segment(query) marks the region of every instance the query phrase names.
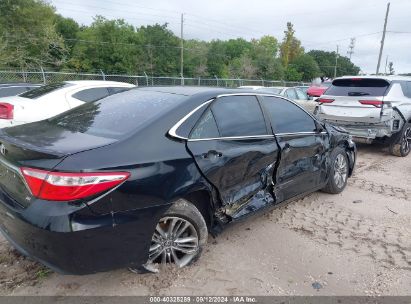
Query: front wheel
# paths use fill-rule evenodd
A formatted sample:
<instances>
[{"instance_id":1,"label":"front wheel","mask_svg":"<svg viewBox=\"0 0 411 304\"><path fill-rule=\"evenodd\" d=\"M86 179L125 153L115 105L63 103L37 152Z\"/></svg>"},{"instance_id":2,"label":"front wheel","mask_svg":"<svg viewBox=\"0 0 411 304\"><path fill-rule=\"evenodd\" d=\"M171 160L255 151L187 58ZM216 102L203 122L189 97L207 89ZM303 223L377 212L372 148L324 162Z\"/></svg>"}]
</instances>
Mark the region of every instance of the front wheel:
<instances>
[{"instance_id":1,"label":"front wheel","mask_svg":"<svg viewBox=\"0 0 411 304\"><path fill-rule=\"evenodd\" d=\"M329 179L327 185L322 190L327 193L336 194L340 193L343 191L347 184L349 168L347 155L345 150L341 147L336 147L332 152L330 156L330 161L331 167L330 165Z\"/></svg>"},{"instance_id":2,"label":"front wheel","mask_svg":"<svg viewBox=\"0 0 411 304\"><path fill-rule=\"evenodd\" d=\"M398 141L390 145L390 150L391 154L392 154L399 157L403 157L407 156L410 152L411 148L411 124L406 124L401 132L401 136L399 137Z\"/></svg>"}]
</instances>

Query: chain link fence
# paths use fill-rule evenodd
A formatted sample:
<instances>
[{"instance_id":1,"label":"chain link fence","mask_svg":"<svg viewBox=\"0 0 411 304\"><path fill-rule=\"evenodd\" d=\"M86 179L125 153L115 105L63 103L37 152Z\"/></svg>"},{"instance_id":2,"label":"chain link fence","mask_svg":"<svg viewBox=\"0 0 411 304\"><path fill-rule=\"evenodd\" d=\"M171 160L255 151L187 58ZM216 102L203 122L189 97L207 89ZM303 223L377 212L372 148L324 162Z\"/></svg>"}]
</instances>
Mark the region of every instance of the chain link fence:
<instances>
[{"instance_id":1,"label":"chain link fence","mask_svg":"<svg viewBox=\"0 0 411 304\"><path fill-rule=\"evenodd\" d=\"M280 80L248 79L237 79L209 78L203 78L159 77L150 76L146 74L138 76L134 75L106 74L102 71L99 73L56 72L52 71L46 71L42 69L41 71L24 71L0 70L0 83L14 82L37 83L47 84L65 81L84 80L100 80L126 82L139 86L176 86L180 85L193 86L224 87L255 86L263 86L267 87L276 86L292 86L309 85L309 83L299 82L293 82Z\"/></svg>"}]
</instances>

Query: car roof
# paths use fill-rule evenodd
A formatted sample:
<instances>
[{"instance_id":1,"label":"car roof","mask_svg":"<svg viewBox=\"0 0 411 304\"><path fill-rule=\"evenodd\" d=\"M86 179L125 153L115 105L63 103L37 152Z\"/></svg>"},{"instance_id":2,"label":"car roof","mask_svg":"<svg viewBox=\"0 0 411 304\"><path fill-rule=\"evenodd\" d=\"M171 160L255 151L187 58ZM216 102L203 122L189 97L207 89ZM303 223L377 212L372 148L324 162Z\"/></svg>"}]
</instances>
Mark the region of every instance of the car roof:
<instances>
[{"instance_id":1,"label":"car roof","mask_svg":"<svg viewBox=\"0 0 411 304\"><path fill-rule=\"evenodd\" d=\"M391 81L406 80L411 81L411 77L394 75L368 75L364 76L344 76L336 78L333 80L341 79L354 78L373 79L382 79L391 82Z\"/></svg>"},{"instance_id":2,"label":"car roof","mask_svg":"<svg viewBox=\"0 0 411 304\"><path fill-rule=\"evenodd\" d=\"M182 95L187 96L191 96L199 94L215 95L232 94L238 93L241 94L247 93L254 94L258 94L259 90L247 89L227 88L211 87L189 86L158 86L154 87L139 87L135 90L143 90L159 92L165 93Z\"/></svg>"},{"instance_id":3,"label":"car roof","mask_svg":"<svg viewBox=\"0 0 411 304\"><path fill-rule=\"evenodd\" d=\"M111 81L97 80L80 80L76 81L63 81L66 83L72 84L80 86L99 85L123 85L134 86L134 85L124 82Z\"/></svg>"},{"instance_id":4,"label":"car roof","mask_svg":"<svg viewBox=\"0 0 411 304\"><path fill-rule=\"evenodd\" d=\"M28 86L38 86L36 87L43 85L41 84L25 83L11 82L9 83L0 83L0 88L8 87L21 86L27 87Z\"/></svg>"}]
</instances>

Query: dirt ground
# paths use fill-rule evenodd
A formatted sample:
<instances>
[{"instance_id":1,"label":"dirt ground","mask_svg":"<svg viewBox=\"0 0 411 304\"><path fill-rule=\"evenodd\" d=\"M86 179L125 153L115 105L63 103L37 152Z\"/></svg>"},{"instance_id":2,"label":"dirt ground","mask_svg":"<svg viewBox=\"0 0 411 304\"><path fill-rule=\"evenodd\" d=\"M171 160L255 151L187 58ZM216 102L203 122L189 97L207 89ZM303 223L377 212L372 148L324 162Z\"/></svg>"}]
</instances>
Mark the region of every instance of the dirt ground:
<instances>
[{"instance_id":1,"label":"dirt ground","mask_svg":"<svg viewBox=\"0 0 411 304\"><path fill-rule=\"evenodd\" d=\"M4 239L0 239L0 294L15 295L235 295L411 295L411 156L404 158L392 157L380 145L358 145L359 151L356 172L345 191L338 196L317 192L260 216L256 216L229 227L215 239L210 237L207 247L200 260L190 267L183 269L168 268L157 274L136 275L125 269L86 276L66 276L53 273L36 263L22 257L12 250Z\"/></svg>"}]
</instances>

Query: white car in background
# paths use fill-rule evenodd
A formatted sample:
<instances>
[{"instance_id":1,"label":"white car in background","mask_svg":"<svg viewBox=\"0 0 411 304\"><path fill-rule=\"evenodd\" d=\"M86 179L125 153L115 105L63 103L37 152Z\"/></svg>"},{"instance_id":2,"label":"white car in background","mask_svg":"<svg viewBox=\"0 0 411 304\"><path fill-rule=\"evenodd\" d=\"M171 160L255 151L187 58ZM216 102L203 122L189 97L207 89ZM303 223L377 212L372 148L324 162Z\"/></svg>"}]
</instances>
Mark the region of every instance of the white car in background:
<instances>
[{"instance_id":1,"label":"white car in background","mask_svg":"<svg viewBox=\"0 0 411 304\"><path fill-rule=\"evenodd\" d=\"M103 98L129 89L136 86L127 83L107 81L67 81L63 82L45 85L16 96L0 98L0 128L8 127L38 121L49 118L83 104L87 102L98 100Z\"/></svg>"},{"instance_id":2,"label":"white car in background","mask_svg":"<svg viewBox=\"0 0 411 304\"><path fill-rule=\"evenodd\" d=\"M297 87L265 87L257 89L257 91L263 91L269 93L278 95L283 96L297 103L309 112L313 113L318 103L312 100L309 100L308 95L301 89Z\"/></svg>"}]
</instances>

